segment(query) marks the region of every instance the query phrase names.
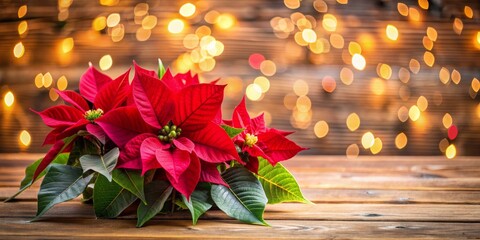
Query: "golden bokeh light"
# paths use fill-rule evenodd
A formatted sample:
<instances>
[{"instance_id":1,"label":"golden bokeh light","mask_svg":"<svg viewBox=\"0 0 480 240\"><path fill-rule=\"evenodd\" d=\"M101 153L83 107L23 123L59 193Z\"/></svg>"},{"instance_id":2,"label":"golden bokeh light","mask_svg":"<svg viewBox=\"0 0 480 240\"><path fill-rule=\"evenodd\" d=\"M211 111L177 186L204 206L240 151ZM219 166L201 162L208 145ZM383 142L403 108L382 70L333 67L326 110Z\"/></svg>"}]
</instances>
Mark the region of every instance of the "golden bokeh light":
<instances>
[{"instance_id":1,"label":"golden bokeh light","mask_svg":"<svg viewBox=\"0 0 480 240\"><path fill-rule=\"evenodd\" d=\"M316 11L320 13L324 13L328 11L328 7L327 3L323 0L315 0L313 3L313 5Z\"/></svg>"},{"instance_id":2,"label":"golden bokeh light","mask_svg":"<svg viewBox=\"0 0 480 240\"><path fill-rule=\"evenodd\" d=\"M464 13L467 18L473 18L473 11L471 7L469 6L465 6L464 9Z\"/></svg>"},{"instance_id":3,"label":"golden bokeh light","mask_svg":"<svg viewBox=\"0 0 480 240\"><path fill-rule=\"evenodd\" d=\"M397 149L401 149L405 148L408 142L408 139L405 133L402 132L398 134L395 139L395 145Z\"/></svg>"},{"instance_id":4,"label":"golden bokeh light","mask_svg":"<svg viewBox=\"0 0 480 240\"><path fill-rule=\"evenodd\" d=\"M422 96L420 96L417 100L417 105L420 111L426 111L426 110L428 107L428 101L426 97Z\"/></svg>"},{"instance_id":5,"label":"golden bokeh light","mask_svg":"<svg viewBox=\"0 0 480 240\"><path fill-rule=\"evenodd\" d=\"M298 80L294 82L293 87L294 93L298 96L303 96L307 95L309 91L309 87L307 82L303 80Z\"/></svg>"},{"instance_id":6,"label":"golden bokeh light","mask_svg":"<svg viewBox=\"0 0 480 240\"><path fill-rule=\"evenodd\" d=\"M183 39L183 44L185 48L189 49L193 49L197 47L198 47L200 39L199 38L196 34L187 34Z\"/></svg>"},{"instance_id":7,"label":"golden bokeh light","mask_svg":"<svg viewBox=\"0 0 480 240\"><path fill-rule=\"evenodd\" d=\"M283 100L285 108L287 108L289 110L293 110L295 108L297 99L298 98L297 95L290 93L285 95Z\"/></svg>"},{"instance_id":8,"label":"golden bokeh light","mask_svg":"<svg viewBox=\"0 0 480 240\"><path fill-rule=\"evenodd\" d=\"M346 124L348 129L353 132L353 131L357 130L360 126L361 121L360 120L359 116L355 113L350 113L347 118L346 120Z\"/></svg>"},{"instance_id":9,"label":"golden bokeh light","mask_svg":"<svg viewBox=\"0 0 480 240\"><path fill-rule=\"evenodd\" d=\"M453 24L453 29L456 34L460 35L462 32L464 25L463 26L463 21L459 18L455 18Z\"/></svg>"},{"instance_id":10,"label":"golden bokeh light","mask_svg":"<svg viewBox=\"0 0 480 240\"><path fill-rule=\"evenodd\" d=\"M213 70L216 64L216 60L211 57L206 57L206 58L200 61L198 65L201 71L208 72Z\"/></svg>"},{"instance_id":11,"label":"golden bokeh light","mask_svg":"<svg viewBox=\"0 0 480 240\"><path fill-rule=\"evenodd\" d=\"M411 120L415 122L415 121L419 120L420 116L421 116L421 112L419 108L417 107L419 106L414 105L410 107L408 114Z\"/></svg>"},{"instance_id":12,"label":"golden bokeh light","mask_svg":"<svg viewBox=\"0 0 480 240\"><path fill-rule=\"evenodd\" d=\"M451 74L451 78L452 82L456 83L454 84L459 84L461 80L461 75L459 71L455 69L454 69Z\"/></svg>"},{"instance_id":13,"label":"golden bokeh light","mask_svg":"<svg viewBox=\"0 0 480 240\"><path fill-rule=\"evenodd\" d=\"M135 35L137 40L140 41L147 41L151 36L152 31L150 29L146 29L142 27L141 27L139 28L138 28Z\"/></svg>"},{"instance_id":14,"label":"golden bokeh light","mask_svg":"<svg viewBox=\"0 0 480 240\"><path fill-rule=\"evenodd\" d=\"M375 155L381 152L381 151L383 147L383 143L381 139L377 137L377 138L374 139L374 143L370 148L371 153Z\"/></svg>"},{"instance_id":15,"label":"golden bokeh light","mask_svg":"<svg viewBox=\"0 0 480 240\"><path fill-rule=\"evenodd\" d=\"M185 24L183 20L179 19L173 19L168 23L168 27L167 28L170 33L176 34L180 33L184 30L185 26Z\"/></svg>"},{"instance_id":16,"label":"golden bokeh light","mask_svg":"<svg viewBox=\"0 0 480 240\"><path fill-rule=\"evenodd\" d=\"M205 14L204 19L207 23L211 24L215 24L217 20L217 19L220 14L219 12L215 10L212 10L210 11Z\"/></svg>"},{"instance_id":17,"label":"golden bokeh light","mask_svg":"<svg viewBox=\"0 0 480 240\"><path fill-rule=\"evenodd\" d=\"M343 84L347 85L351 85L353 83L354 79L354 74L352 70L344 66L340 72L340 78Z\"/></svg>"},{"instance_id":18,"label":"golden bokeh light","mask_svg":"<svg viewBox=\"0 0 480 240\"><path fill-rule=\"evenodd\" d=\"M107 25L107 18L104 16L98 16L100 17L96 17L92 22L92 29L96 31L100 31L104 29Z\"/></svg>"},{"instance_id":19,"label":"golden bokeh light","mask_svg":"<svg viewBox=\"0 0 480 240\"><path fill-rule=\"evenodd\" d=\"M346 4L348 4L348 0L337 0L337 3L345 5Z\"/></svg>"},{"instance_id":20,"label":"golden bokeh light","mask_svg":"<svg viewBox=\"0 0 480 240\"><path fill-rule=\"evenodd\" d=\"M13 53L16 58L20 58L24 55L25 51L25 48L22 42L18 42L14 47L13 49Z\"/></svg>"},{"instance_id":21,"label":"golden bokeh light","mask_svg":"<svg viewBox=\"0 0 480 240\"><path fill-rule=\"evenodd\" d=\"M437 39L438 34L436 29L432 27L428 27L426 33L427 31L427 36L430 40L434 41L438 40Z\"/></svg>"},{"instance_id":22,"label":"golden bokeh light","mask_svg":"<svg viewBox=\"0 0 480 240\"><path fill-rule=\"evenodd\" d=\"M423 45L425 48L426 49L430 51L431 49L432 51L433 45L433 41L429 38L426 36L424 36L422 41Z\"/></svg>"},{"instance_id":23,"label":"golden bokeh light","mask_svg":"<svg viewBox=\"0 0 480 240\"><path fill-rule=\"evenodd\" d=\"M442 121L442 123L445 128L447 129L451 127L453 123L453 119L451 115L448 113L447 113L443 116Z\"/></svg>"},{"instance_id":24,"label":"golden bokeh light","mask_svg":"<svg viewBox=\"0 0 480 240\"><path fill-rule=\"evenodd\" d=\"M260 71L266 76L271 76L275 75L276 71L276 65L273 61L269 60L264 60L260 65Z\"/></svg>"},{"instance_id":25,"label":"golden bokeh light","mask_svg":"<svg viewBox=\"0 0 480 240\"><path fill-rule=\"evenodd\" d=\"M384 80L379 78L373 78L370 83L370 90L376 95L382 95L385 93L386 89L386 84Z\"/></svg>"},{"instance_id":26,"label":"golden bokeh light","mask_svg":"<svg viewBox=\"0 0 480 240\"><path fill-rule=\"evenodd\" d=\"M106 25L109 27L113 27L117 26L120 22L121 18L119 13L113 13L109 14L106 20Z\"/></svg>"},{"instance_id":27,"label":"golden bokeh light","mask_svg":"<svg viewBox=\"0 0 480 240\"><path fill-rule=\"evenodd\" d=\"M25 130L23 130L19 135L19 139L20 143L24 146L29 146L31 142L31 136L29 132Z\"/></svg>"},{"instance_id":28,"label":"golden bokeh light","mask_svg":"<svg viewBox=\"0 0 480 240\"><path fill-rule=\"evenodd\" d=\"M392 71L391 67L387 64L379 64L379 66L377 72L379 76L386 80L390 79L392 75Z\"/></svg>"},{"instance_id":29,"label":"golden bokeh light","mask_svg":"<svg viewBox=\"0 0 480 240\"><path fill-rule=\"evenodd\" d=\"M329 132L329 126L327 122L325 121L318 121L314 126L314 132L317 138L321 138L326 137Z\"/></svg>"},{"instance_id":30,"label":"golden bokeh light","mask_svg":"<svg viewBox=\"0 0 480 240\"><path fill-rule=\"evenodd\" d=\"M27 13L28 9L27 5L23 5L19 7L17 14L18 18L23 18Z\"/></svg>"},{"instance_id":31,"label":"golden bokeh light","mask_svg":"<svg viewBox=\"0 0 480 240\"><path fill-rule=\"evenodd\" d=\"M142 28L150 30L154 28L157 24L157 17L153 15L148 15L143 19L141 24L142 26Z\"/></svg>"},{"instance_id":32,"label":"golden bokeh light","mask_svg":"<svg viewBox=\"0 0 480 240\"><path fill-rule=\"evenodd\" d=\"M66 38L62 40L61 44L61 48L63 53L67 53L71 51L72 50L74 46L74 42L73 38L69 37L71 38Z\"/></svg>"},{"instance_id":33,"label":"golden bokeh light","mask_svg":"<svg viewBox=\"0 0 480 240\"><path fill-rule=\"evenodd\" d=\"M42 73L38 73L35 77L34 83L37 88L39 88L43 87L44 83L44 77Z\"/></svg>"},{"instance_id":34,"label":"golden bokeh light","mask_svg":"<svg viewBox=\"0 0 480 240\"><path fill-rule=\"evenodd\" d=\"M107 54L107 55L102 56L99 61L99 66L101 70L105 71L111 68L113 64L113 60L111 56L112 55Z\"/></svg>"},{"instance_id":35,"label":"golden bokeh light","mask_svg":"<svg viewBox=\"0 0 480 240\"><path fill-rule=\"evenodd\" d=\"M49 88L52 84L53 83L53 79L51 74L52 73L48 72L43 75L43 85L45 88Z\"/></svg>"},{"instance_id":36,"label":"golden bokeh light","mask_svg":"<svg viewBox=\"0 0 480 240\"><path fill-rule=\"evenodd\" d=\"M478 92L480 89L480 82L477 78L473 78L471 82L471 87L474 92Z\"/></svg>"},{"instance_id":37,"label":"golden bokeh light","mask_svg":"<svg viewBox=\"0 0 480 240\"><path fill-rule=\"evenodd\" d=\"M455 145L454 144L450 144L446 149L445 151L445 155L448 159L452 159L456 157L457 153L457 150Z\"/></svg>"},{"instance_id":38,"label":"golden bokeh light","mask_svg":"<svg viewBox=\"0 0 480 240\"><path fill-rule=\"evenodd\" d=\"M327 31L332 32L336 31L337 25L338 24L337 19L334 15L330 14L325 14L323 17L322 23L322 27Z\"/></svg>"},{"instance_id":39,"label":"golden bokeh light","mask_svg":"<svg viewBox=\"0 0 480 240\"><path fill-rule=\"evenodd\" d=\"M119 24L112 28L111 29L111 39L113 42L117 42L121 41L124 37L125 33L125 29L123 24Z\"/></svg>"},{"instance_id":40,"label":"golden bokeh light","mask_svg":"<svg viewBox=\"0 0 480 240\"><path fill-rule=\"evenodd\" d=\"M246 95L249 100L253 101L257 101L261 99L262 97L262 88L258 85L254 83L250 84L246 87Z\"/></svg>"},{"instance_id":41,"label":"golden bokeh light","mask_svg":"<svg viewBox=\"0 0 480 240\"><path fill-rule=\"evenodd\" d=\"M330 36L330 42L332 46L333 47L339 49L343 48L344 46L344 40L343 36L337 33L332 33Z\"/></svg>"},{"instance_id":42,"label":"golden bokeh light","mask_svg":"<svg viewBox=\"0 0 480 240\"><path fill-rule=\"evenodd\" d=\"M409 12L409 9L407 5L403 3L399 2L401 3L397 3L397 9L400 15L404 16L408 16Z\"/></svg>"},{"instance_id":43,"label":"golden bokeh light","mask_svg":"<svg viewBox=\"0 0 480 240\"><path fill-rule=\"evenodd\" d=\"M435 58L433 54L429 51L425 51L424 56L423 58L426 65L430 67L432 67L433 66L435 62Z\"/></svg>"},{"instance_id":44,"label":"golden bokeh light","mask_svg":"<svg viewBox=\"0 0 480 240\"><path fill-rule=\"evenodd\" d=\"M11 107L14 104L15 98L12 92L10 91L8 91L4 96L4 103L7 107Z\"/></svg>"},{"instance_id":45,"label":"golden bokeh light","mask_svg":"<svg viewBox=\"0 0 480 240\"><path fill-rule=\"evenodd\" d=\"M231 29L236 23L236 19L234 15L227 13L223 13L219 15L218 16L215 21L215 25L221 29L226 30Z\"/></svg>"},{"instance_id":46,"label":"golden bokeh light","mask_svg":"<svg viewBox=\"0 0 480 240\"><path fill-rule=\"evenodd\" d=\"M353 41L349 43L348 48L350 55L359 54L363 53L362 52L362 49L359 43L355 42L353 42Z\"/></svg>"},{"instance_id":47,"label":"golden bokeh light","mask_svg":"<svg viewBox=\"0 0 480 240\"><path fill-rule=\"evenodd\" d=\"M445 153L445 152L447 148L450 144L448 140L449 139L443 138L439 143L438 148L439 146L439 150L443 153Z\"/></svg>"},{"instance_id":48,"label":"golden bokeh light","mask_svg":"<svg viewBox=\"0 0 480 240\"><path fill-rule=\"evenodd\" d=\"M317 34L311 29L307 29L309 28L302 30L302 38L303 38L305 42L309 43L313 43L317 41Z\"/></svg>"},{"instance_id":49,"label":"golden bokeh light","mask_svg":"<svg viewBox=\"0 0 480 240\"><path fill-rule=\"evenodd\" d=\"M366 65L366 61L364 57L360 54L354 54L352 57L352 63L355 69L356 68L357 70L361 70L365 69Z\"/></svg>"},{"instance_id":50,"label":"golden bokeh light","mask_svg":"<svg viewBox=\"0 0 480 240\"><path fill-rule=\"evenodd\" d=\"M429 1L427 0L418 0L418 3L419 7L425 10L428 10L429 6Z\"/></svg>"},{"instance_id":51,"label":"golden bokeh light","mask_svg":"<svg viewBox=\"0 0 480 240\"><path fill-rule=\"evenodd\" d=\"M21 21L18 25L18 26L17 30L19 35L24 35L28 30L28 25L27 21Z\"/></svg>"},{"instance_id":52,"label":"golden bokeh light","mask_svg":"<svg viewBox=\"0 0 480 240\"><path fill-rule=\"evenodd\" d=\"M49 91L49 99L50 97L51 101L55 101L58 100L59 96L57 92L56 92L54 88L51 88Z\"/></svg>"},{"instance_id":53,"label":"golden bokeh light","mask_svg":"<svg viewBox=\"0 0 480 240\"><path fill-rule=\"evenodd\" d=\"M134 8L134 15L137 16L141 17L147 15L149 10L149 5L146 3L138 3Z\"/></svg>"},{"instance_id":54,"label":"golden bokeh light","mask_svg":"<svg viewBox=\"0 0 480 240\"><path fill-rule=\"evenodd\" d=\"M397 115L398 119L402 122L406 122L408 120L409 116L409 109L407 107L403 106L401 107L400 107L397 113Z\"/></svg>"},{"instance_id":55,"label":"golden bokeh light","mask_svg":"<svg viewBox=\"0 0 480 240\"><path fill-rule=\"evenodd\" d=\"M104 6L114 6L118 4L120 0L99 0L99 3Z\"/></svg>"},{"instance_id":56,"label":"golden bokeh light","mask_svg":"<svg viewBox=\"0 0 480 240\"><path fill-rule=\"evenodd\" d=\"M184 17L190 17L194 15L196 11L196 6L194 4L190 3L186 3L182 5L179 10L180 15L182 15Z\"/></svg>"},{"instance_id":57,"label":"golden bokeh light","mask_svg":"<svg viewBox=\"0 0 480 240\"><path fill-rule=\"evenodd\" d=\"M398 74L400 81L404 83L408 83L410 79L410 74L409 70L403 67L402 66L399 70Z\"/></svg>"},{"instance_id":58,"label":"golden bokeh light","mask_svg":"<svg viewBox=\"0 0 480 240\"><path fill-rule=\"evenodd\" d=\"M388 26L387 24L386 31L385 29L387 38L393 41L396 41L398 39L399 35L398 29L394 26L390 24Z\"/></svg>"},{"instance_id":59,"label":"golden bokeh light","mask_svg":"<svg viewBox=\"0 0 480 240\"><path fill-rule=\"evenodd\" d=\"M287 8L292 9L296 9L300 7L300 0L284 0L284 4Z\"/></svg>"},{"instance_id":60,"label":"golden bokeh light","mask_svg":"<svg viewBox=\"0 0 480 240\"><path fill-rule=\"evenodd\" d=\"M442 67L439 72L439 78L440 80L443 84L447 84L450 80L450 72L447 68L443 67Z\"/></svg>"},{"instance_id":61,"label":"golden bokeh light","mask_svg":"<svg viewBox=\"0 0 480 240\"><path fill-rule=\"evenodd\" d=\"M421 20L421 16L419 11L415 8L411 7L409 9L409 19L413 21L419 22Z\"/></svg>"},{"instance_id":62,"label":"golden bokeh light","mask_svg":"<svg viewBox=\"0 0 480 240\"><path fill-rule=\"evenodd\" d=\"M321 85L322 83L322 87L325 92L330 93L334 92L336 88L336 81L333 77L329 76L325 76L322 80Z\"/></svg>"},{"instance_id":63,"label":"golden bokeh light","mask_svg":"<svg viewBox=\"0 0 480 240\"><path fill-rule=\"evenodd\" d=\"M362 135L362 137L361 142L363 147L366 149L367 149L371 148L374 144L375 142L375 138L372 132L367 132Z\"/></svg>"},{"instance_id":64,"label":"golden bokeh light","mask_svg":"<svg viewBox=\"0 0 480 240\"><path fill-rule=\"evenodd\" d=\"M262 93L266 93L270 88L270 83L269 79L263 76L259 76L254 79L254 83L258 85L262 89Z\"/></svg>"},{"instance_id":65,"label":"golden bokeh light","mask_svg":"<svg viewBox=\"0 0 480 240\"><path fill-rule=\"evenodd\" d=\"M62 75L57 81L57 86L58 90L62 91L67 89L68 85L68 81L66 77L64 76L66 75Z\"/></svg>"},{"instance_id":66,"label":"golden bokeh light","mask_svg":"<svg viewBox=\"0 0 480 240\"><path fill-rule=\"evenodd\" d=\"M409 67L410 71L416 74L420 71L420 65L419 61L415 59L411 59L409 63Z\"/></svg>"},{"instance_id":67,"label":"golden bokeh light","mask_svg":"<svg viewBox=\"0 0 480 240\"><path fill-rule=\"evenodd\" d=\"M360 152L360 150L357 144L351 144L347 147L346 151L346 155L348 159L356 159L358 156Z\"/></svg>"},{"instance_id":68,"label":"golden bokeh light","mask_svg":"<svg viewBox=\"0 0 480 240\"><path fill-rule=\"evenodd\" d=\"M296 104L296 109L301 112L309 112L311 110L311 106L312 104L310 98L307 96L301 96L297 99Z\"/></svg>"}]
</instances>

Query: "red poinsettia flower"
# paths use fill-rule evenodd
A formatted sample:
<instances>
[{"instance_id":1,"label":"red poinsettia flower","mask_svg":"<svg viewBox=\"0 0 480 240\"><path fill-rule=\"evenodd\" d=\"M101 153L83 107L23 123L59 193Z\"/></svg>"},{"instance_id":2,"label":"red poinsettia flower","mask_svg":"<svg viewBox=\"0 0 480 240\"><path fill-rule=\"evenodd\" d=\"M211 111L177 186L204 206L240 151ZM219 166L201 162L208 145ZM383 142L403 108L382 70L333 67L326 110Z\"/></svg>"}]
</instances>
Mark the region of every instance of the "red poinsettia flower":
<instances>
[{"instance_id":1,"label":"red poinsettia flower","mask_svg":"<svg viewBox=\"0 0 480 240\"><path fill-rule=\"evenodd\" d=\"M116 109L106 114L102 119L98 119L98 123L105 131L112 141L122 148L117 168L141 169L144 174L148 170L162 168L173 187L188 198L195 188L199 181L213 182L219 184L225 184L216 169L216 164L231 160L240 160L232 141L226 133L219 125L212 122L219 110L223 99L224 86L208 84L192 84L175 91L171 90L163 81L144 73L147 71L135 65L135 76L132 82L132 91L135 105Z\"/></svg>"},{"instance_id":2,"label":"red poinsettia flower","mask_svg":"<svg viewBox=\"0 0 480 240\"><path fill-rule=\"evenodd\" d=\"M263 114L251 119L246 109L245 98L243 98L239 105L234 109L232 119L231 121L226 120L225 123L236 128L242 128L245 130L233 139L235 144L241 148L242 152L249 153L245 155L248 157L248 162L245 166L255 173L258 171L258 156L268 160L273 166L280 161L288 160L299 152L306 149L299 146L285 137L292 133L266 127Z\"/></svg>"},{"instance_id":3,"label":"red poinsettia flower","mask_svg":"<svg viewBox=\"0 0 480 240\"><path fill-rule=\"evenodd\" d=\"M57 92L62 99L72 106L62 105L51 107L41 112L37 112L47 126L54 128L45 138L44 144L55 144L46 155L36 170L33 180L46 168L64 146L63 139L76 133L80 130L86 130L90 133L98 138L101 142L105 142L105 134L101 128L94 122L98 119L101 118L103 114L122 105L130 93L130 88L128 80L129 70L114 80L100 72L91 66L82 76L80 80L80 94L70 90Z\"/></svg>"}]
</instances>

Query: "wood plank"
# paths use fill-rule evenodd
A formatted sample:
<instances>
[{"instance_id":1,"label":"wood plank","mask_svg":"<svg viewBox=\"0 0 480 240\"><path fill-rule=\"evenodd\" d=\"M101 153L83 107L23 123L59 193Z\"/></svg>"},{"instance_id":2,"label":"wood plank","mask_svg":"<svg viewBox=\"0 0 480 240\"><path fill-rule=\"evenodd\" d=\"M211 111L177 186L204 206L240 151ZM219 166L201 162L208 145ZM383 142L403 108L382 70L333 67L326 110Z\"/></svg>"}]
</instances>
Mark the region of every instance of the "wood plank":
<instances>
[{"instance_id":1,"label":"wood plank","mask_svg":"<svg viewBox=\"0 0 480 240\"><path fill-rule=\"evenodd\" d=\"M112 238L116 239L129 238L159 238L192 239L245 239L249 238L258 239L413 239L454 239L477 238L480 234L480 223L464 223L398 222L383 222L379 221L371 222L335 221L307 221L275 220L269 221L271 227L242 224L232 220L201 221L193 227L190 220L154 220L148 223L142 228L135 228L135 220L131 219L127 220L123 219L111 220L74 219L67 217L48 220L32 223L26 219L4 220L0 221L0 238L5 239L20 238L38 236L42 238L87 238Z\"/></svg>"},{"instance_id":2,"label":"wood plank","mask_svg":"<svg viewBox=\"0 0 480 240\"><path fill-rule=\"evenodd\" d=\"M288 203L284 204L268 205L264 216L266 220L296 220L300 221L307 220L350 221L392 221L415 222L463 222L480 223L480 205L423 204L313 204L305 204ZM82 218L90 219L94 220L93 206L86 204L82 204L78 202L68 202L57 205L44 215L43 219L54 219L63 218L66 216L72 216L77 219ZM12 203L0 203L0 217L13 219L16 218L34 218L37 206L36 202L12 202ZM226 220L231 219L219 210L212 210L201 217L205 220ZM181 211L171 214L157 216L158 219L191 219L189 211ZM136 219L135 208L131 208L121 219Z\"/></svg>"}]
</instances>

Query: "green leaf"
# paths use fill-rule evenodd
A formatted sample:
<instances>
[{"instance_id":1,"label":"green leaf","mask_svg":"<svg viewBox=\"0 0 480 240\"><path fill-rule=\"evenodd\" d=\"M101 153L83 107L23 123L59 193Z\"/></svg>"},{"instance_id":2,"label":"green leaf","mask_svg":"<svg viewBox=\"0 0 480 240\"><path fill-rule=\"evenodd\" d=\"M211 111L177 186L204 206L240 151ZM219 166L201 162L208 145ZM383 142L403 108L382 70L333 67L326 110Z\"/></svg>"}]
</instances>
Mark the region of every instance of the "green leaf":
<instances>
[{"instance_id":1,"label":"green leaf","mask_svg":"<svg viewBox=\"0 0 480 240\"><path fill-rule=\"evenodd\" d=\"M263 218L263 214L268 200L260 183L254 175L244 167L233 167L226 170L222 175L223 179L229 184L230 188L220 185L212 185L211 194L213 200L218 207L229 216L244 222L257 224L268 225Z\"/></svg>"},{"instance_id":2,"label":"green leaf","mask_svg":"<svg viewBox=\"0 0 480 240\"><path fill-rule=\"evenodd\" d=\"M159 57L158 61L159 65L158 75L159 79L162 79L163 75L165 74L166 70L163 64L161 59Z\"/></svg>"},{"instance_id":3,"label":"green leaf","mask_svg":"<svg viewBox=\"0 0 480 240\"><path fill-rule=\"evenodd\" d=\"M153 181L146 185L145 190L146 194L146 200L147 204L142 203L138 206L137 213L137 227L141 227L148 221L156 215L162 210L165 203L168 198L171 194L173 189L169 183L165 181Z\"/></svg>"},{"instance_id":4,"label":"green leaf","mask_svg":"<svg viewBox=\"0 0 480 240\"><path fill-rule=\"evenodd\" d=\"M259 157L259 168L258 172L257 177L262 185L266 195L268 199L268 203L272 204L286 202L293 202L312 203L304 197L301 191L299 186L294 177L284 166L279 163L273 166L265 159Z\"/></svg>"},{"instance_id":5,"label":"green leaf","mask_svg":"<svg viewBox=\"0 0 480 240\"><path fill-rule=\"evenodd\" d=\"M98 155L84 155L80 158L80 162L83 169L84 173L88 171L88 170L92 170L106 177L111 183L112 177L111 173L116 165L119 155L119 148L114 148L108 152L104 156Z\"/></svg>"},{"instance_id":6,"label":"green leaf","mask_svg":"<svg viewBox=\"0 0 480 240\"><path fill-rule=\"evenodd\" d=\"M35 171L40 163L43 159L44 158L40 158L28 166L25 170L25 176L24 178L21 182L19 191L12 196L5 200L5 202L11 201L12 200L24 191L33 184L32 179L35 172ZM61 153L51 162L53 163L62 164L62 165L66 164L69 157L69 153ZM41 172L37 178L37 180L44 176L46 172L46 168L45 170Z\"/></svg>"},{"instance_id":7,"label":"green leaf","mask_svg":"<svg viewBox=\"0 0 480 240\"><path fill-rule=\"evenodd\" d=\"M221 126L226 132L230 138L232 138L243 132L244 129L240 128L234 128L227 125L221 125Z\"/></svg>"},{"instance_id":8,"label":"green leaf","mask_svg":"<svg viewBox=\"0 0 480 240\"><path fill-rule=\"evenodd\" d=\"M196 225L198 218L202 215L212 207L210 195L210 191L211 187L210 185L201 185L199 184L190 197L190 201L188 201L188 200L185 196L181 195L182 197L183 202L190 211L192 216L193 225Z\"/></svg>"},{"instance_id":9,"label":"green leaf","mask_svg":"<svg viewBox=\"0 0 480 240\"><path fill-rule=\"evenodd\" d=\"M78 166L80 166L80 162L79 160L81 156L89 154L92 155L98 155L100 154L100 150L98 146L91 141L87 139L84 137L78 137L73 144L72 151L71 149L70 154L67 165Z\"/></svg>"},{"instance_id":10,"label":"green leaf","mask_svg":"<svg viewBox=\"0 0 480 240\"><path fill-rule=\"evenodd\" d=\"M113 181L109 182L107 178L102 175L99 175L95 183L93 197L93 201L95 213L97 217L106 218L115 218L129 206L137 199L137 197Z\"/></svg>"},{"instance_id":11,"label":"green leaf","mask_svg":"<svg viewBox=\"0 0 480 240\"><path fill-rule=\"evenodd\" d=\"M36 217L32 221L36 220L52 207L57 204L63 202L73 199L80 195L86 187L91 177L82 178L82 168L73 167L68 165L52 164L48 169L47 173L40 187L38 194L38 207Z\"/></svg>"},{"instance_id":12,"label":"green leaf","mask_svg":"<svg viewBox=\"0 0 480 240\"><path fill-rule=\"evenodd\" d=\"M146 200L144 192L144 176L141 176L141 172L136 170L122 169L116 169L112 171L113 179L117 184L126 189L132 193L140 199L144 203L146 203Z\"/></svg>"}]
</instances>

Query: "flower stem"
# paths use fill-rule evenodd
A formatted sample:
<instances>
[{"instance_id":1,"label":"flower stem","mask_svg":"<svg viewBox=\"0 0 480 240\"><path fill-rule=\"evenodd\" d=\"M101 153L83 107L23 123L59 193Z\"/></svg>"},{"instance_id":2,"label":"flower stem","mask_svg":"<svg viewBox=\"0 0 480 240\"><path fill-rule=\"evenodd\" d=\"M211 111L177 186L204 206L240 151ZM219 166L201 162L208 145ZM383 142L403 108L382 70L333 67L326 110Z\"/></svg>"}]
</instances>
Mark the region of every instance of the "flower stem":
<instances>
[{"instance_id":1,"label":"flower stem","mask_svg":"<svg viewBox=\"0 0 480 240\"><path fill-rule=\"evenodd\" d=\"M172 196L171 209L171 213L174 213L175 207L176 196L176 192L174 189L172 192Z\"/></svg>"}]
</instances>

